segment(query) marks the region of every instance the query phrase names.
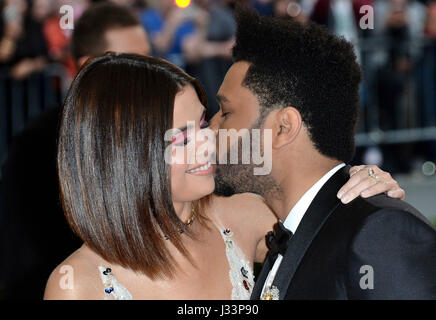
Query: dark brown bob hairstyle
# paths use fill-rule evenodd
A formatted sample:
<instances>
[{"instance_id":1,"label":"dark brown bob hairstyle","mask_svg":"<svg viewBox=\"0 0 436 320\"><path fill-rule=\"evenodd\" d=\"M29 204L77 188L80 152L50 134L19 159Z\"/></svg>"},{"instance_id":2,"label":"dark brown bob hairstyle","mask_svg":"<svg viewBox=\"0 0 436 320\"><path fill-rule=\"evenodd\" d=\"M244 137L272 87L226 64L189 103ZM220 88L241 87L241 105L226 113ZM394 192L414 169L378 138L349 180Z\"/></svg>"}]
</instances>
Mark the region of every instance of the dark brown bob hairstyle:
<instances>
[{"instance_id":1,"label":"dark brown bob hairstyle","mask_svg":"<svg viewBox=\"0 0 436 320\"><path fill-rule=\"evenodd\" d=\"M171 193L170 167L165 160L165 149L171 143L164 140L165 132L173 127L173 115L175 96L187 85L193 86L202 104L206 107L206 96L199 82L180 69L161 59L131 54L120 54L108 53L103 56L92 59L81 69L70 87L63 110L58 148L58 170L63 208L68 222L75 233L89 246L107 261L142 273L153 279L166 276L171 278L174 274L175 261L167 249L167 241L171 241L180 252L192 262L190 257L181 240L180 230L185 228L185 233L195 238L178 217L173 207ZM204 224L205 218L197 211L197 219ZM163 235L167 235L171 240L165 240Z\"/></svg>"}]
</instances>

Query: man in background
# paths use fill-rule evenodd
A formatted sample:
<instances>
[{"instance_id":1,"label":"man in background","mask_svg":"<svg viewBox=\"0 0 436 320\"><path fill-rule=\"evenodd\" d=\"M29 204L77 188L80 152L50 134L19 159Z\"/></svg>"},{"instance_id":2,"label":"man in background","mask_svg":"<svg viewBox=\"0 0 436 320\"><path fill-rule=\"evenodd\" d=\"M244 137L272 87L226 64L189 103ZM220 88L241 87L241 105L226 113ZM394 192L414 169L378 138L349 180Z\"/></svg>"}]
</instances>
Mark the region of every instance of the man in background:
<instances>
[{"instance_id":1,"label":"man in background","mask_svg":"<svg viewBox=\"0 0 436 320\"><path fill-rule=\"evenodd\" d=\"M0 187L0 196L3 194L4 214L0 232L0 283L4 288L3 299L42 299L45 285L51 271L64 259L81 245L81 241L73 235L64 217L60 201L56 165L56 157L58 126L61 112L61 108L53 108L45 111L14 139L7 159L2 169L2 179ZM102 3L91 6L84 13L76 24L72 40L72 53L78 68L91 57L103 54L107 51L148 55L151 51L147 35L141 24L127 8L108 3Z\"/></svg>"}]
</instances>

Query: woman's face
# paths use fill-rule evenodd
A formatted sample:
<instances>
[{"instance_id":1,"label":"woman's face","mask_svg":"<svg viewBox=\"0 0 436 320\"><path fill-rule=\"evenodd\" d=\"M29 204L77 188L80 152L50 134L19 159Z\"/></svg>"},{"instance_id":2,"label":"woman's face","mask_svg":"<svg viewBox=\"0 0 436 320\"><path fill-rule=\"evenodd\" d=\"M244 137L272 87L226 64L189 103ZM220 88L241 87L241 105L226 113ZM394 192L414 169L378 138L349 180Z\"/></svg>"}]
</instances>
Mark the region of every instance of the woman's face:
<instances>
[{"instance_id":1,"label":"woman's face","mask_svg":"<svg viewBox=\"0 0 436 320\"><path fill-rule=\"evenodd\" d=\"M215 142L210 130L206 129L209 126L205 119L205 108L201 103L195 90L191 85L187 85L177 94L175 99L173 128L178 130L173 134L172 143L172 149L173 162L171 165L171 186L173 202L184 202L197 200L213 192L215 186L214 179L214 166L210 161L215 152Z\"/></svg>"}]
</instances>

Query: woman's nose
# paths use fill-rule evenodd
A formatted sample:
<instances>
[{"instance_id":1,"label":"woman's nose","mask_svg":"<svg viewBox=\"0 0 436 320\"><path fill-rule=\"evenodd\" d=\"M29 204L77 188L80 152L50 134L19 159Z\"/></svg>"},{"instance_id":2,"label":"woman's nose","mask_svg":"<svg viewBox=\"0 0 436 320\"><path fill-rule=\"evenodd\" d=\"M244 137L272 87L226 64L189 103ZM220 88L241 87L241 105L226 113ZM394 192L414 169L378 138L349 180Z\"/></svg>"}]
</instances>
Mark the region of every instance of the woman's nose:
<instances>
[{"instance_id":1,"label":"woman's nose","mask_svg":"<svg viewBox=\"0 0 436 320\"><path fill-rule=\"evenodd\" d=\"M219 129L220 129L222 121L222 117L220 116L221 112L219 110L209 121L209 128L214 131L215 131L215 134L217 134Z\"/></svg>"}]
</instances>

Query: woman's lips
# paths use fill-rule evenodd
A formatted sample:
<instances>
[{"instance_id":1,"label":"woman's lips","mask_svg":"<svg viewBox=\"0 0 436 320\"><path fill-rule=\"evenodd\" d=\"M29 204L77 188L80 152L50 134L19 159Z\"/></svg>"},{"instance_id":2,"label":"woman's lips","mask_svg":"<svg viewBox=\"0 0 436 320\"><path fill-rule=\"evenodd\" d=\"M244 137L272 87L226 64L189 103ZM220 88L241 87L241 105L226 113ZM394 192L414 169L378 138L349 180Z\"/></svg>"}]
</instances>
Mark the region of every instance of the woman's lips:
<instances>
[{"instance_id":1,"label":"woman's lips","mask_svg":"<svg viewBox=\"0 0 436 320\"><path fill-rule=\"evenodd\" d=\"M213 173L215 167L209 160L205 165L199 166L190 170L186 171L186 173L199 176L209 175Z\"/></svg>"}]
</instances>

